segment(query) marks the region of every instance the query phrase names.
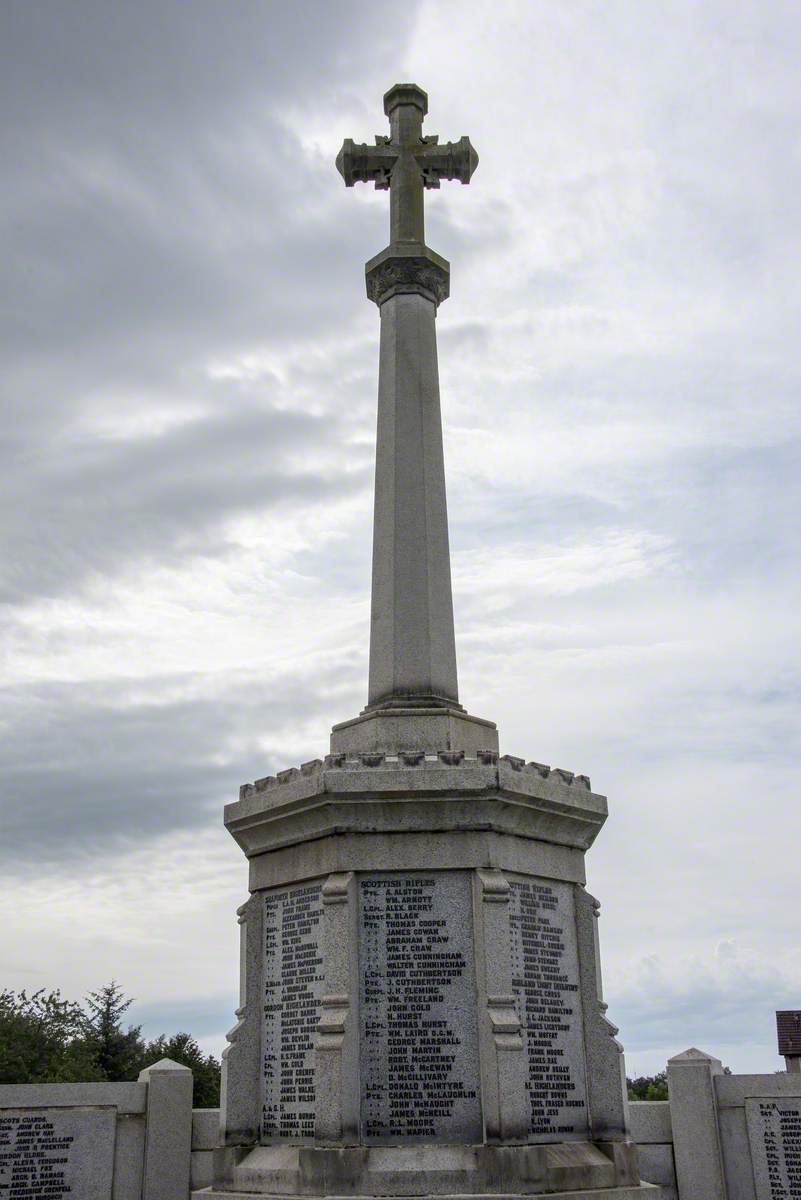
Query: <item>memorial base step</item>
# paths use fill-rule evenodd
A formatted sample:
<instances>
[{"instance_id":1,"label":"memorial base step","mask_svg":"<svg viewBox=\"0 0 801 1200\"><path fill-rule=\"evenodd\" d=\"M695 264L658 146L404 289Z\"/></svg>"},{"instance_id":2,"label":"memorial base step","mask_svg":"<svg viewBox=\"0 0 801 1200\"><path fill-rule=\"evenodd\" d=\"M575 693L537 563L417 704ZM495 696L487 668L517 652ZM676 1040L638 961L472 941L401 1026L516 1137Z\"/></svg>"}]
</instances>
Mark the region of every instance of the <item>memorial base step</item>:
<instances>
[{"instance_id":1,"label":"memorial base step","mask_svg":"<svg viewBox=\"0 0 801 1200\"><path fill-rule=\"evenodd\" d=\"M626 1139L597 1145L586 1141L524 1145L484 1146L418 1144L414 1146L330 1147L266 1144L247 1149L231 1149L218 1159L215 1187L221 1194L317 1198L322 1197L384 1197L388 1200L417 1197L489 1197L587 1194L605 1193L620 1197L638 1182L636 1148Z\"/></svg>"},{"instance_id":2,"label":"memorial base step","mask_svg":"<svg viewBox=\"0 0 801 1200\"><path fill-rule=\"evenodd\" d=\"M660 1200L668 1194L660 1186L642 1182L638 1185L564 1192L514 1193L507 1194L465 1195L454 1194L447 1200ZM193 1191L189 1200L254 1200L254 1195L263 1200L287 1200L286 1195L222 1190L213 1187ZM381 1200L375 1197L357 1196L340 1197L322 1195L311 1200Z\"/></svg>"}]
</instances>

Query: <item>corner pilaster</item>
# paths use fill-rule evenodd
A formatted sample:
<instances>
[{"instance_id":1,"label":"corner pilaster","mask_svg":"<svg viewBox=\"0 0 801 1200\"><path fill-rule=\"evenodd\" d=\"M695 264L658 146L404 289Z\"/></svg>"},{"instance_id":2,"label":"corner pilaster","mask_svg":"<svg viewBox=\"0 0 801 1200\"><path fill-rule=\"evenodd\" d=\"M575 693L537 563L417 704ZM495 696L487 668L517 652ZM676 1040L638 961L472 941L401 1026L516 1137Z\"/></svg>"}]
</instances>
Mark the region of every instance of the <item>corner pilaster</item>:
<instances>
[{"instance_id":1,"label":"corner pilaster","mask_svg":"<svg viewBox=\"0 0 801 1200\"><path fill-rule=\"evenodd\" d=\"M525 1139L528 1121L525 1088L526 1071L522 1056L524 1047L519 1016L512 987L511 948L509 905L510 886L502 871L476 870L476 926L479 944L477 977L483 1016L479 1026L482 1067L484 1120L487 1142L505 1142Z\"/></svg>"},{"instance_id":2,"label":"corner pilaster","mask_svg":"<svg viewBox=\"0 0 801 1200\"><path fill-rule=\"evenodd\" d=\"M315 1088L316 1094L315 1141L324 1144L353 1144L359 1141L358 1030L358 920L356 880L353 872L330 874L322 886L323 916L323 946L325 981L315 1047Z\"/></svg>"},{"instance_id":3,"label":"corner pilaster","mask_svg":"<svg viewBox=\"0 0 801 1200\"><path fill-rule=\"evenodd\" d=\"M603 999L598 928L599 902L582 887L575 888L579 975L584 1025L585 1058L592 1068L587 1072L587 1083L590 1131L594 1140L599 1141L627 1139L629 1131L626 1099L625 1064L622 1045L616 1040L617 1028L606 1016L607 1006Z\"/></svg>"},{"instance_id":4,"label":"corner pilaster","mask_svg":"<svg viewBox=\"0 0 801 1200\"><path fill-rule=\"evenodd\" d=\"M259 1140L261 1125L261 1107L260 1084L262 1077L260 1007L260 997L255 993L258 983L262 978L263 896L255 892L237 911L240 934L240 963L239 1006L236 1011L236 1023L227 1036L229 1044L223 1052L222 1061L220 1122L222 1146L249 1145Z\"/></svg>"}]
</instances>

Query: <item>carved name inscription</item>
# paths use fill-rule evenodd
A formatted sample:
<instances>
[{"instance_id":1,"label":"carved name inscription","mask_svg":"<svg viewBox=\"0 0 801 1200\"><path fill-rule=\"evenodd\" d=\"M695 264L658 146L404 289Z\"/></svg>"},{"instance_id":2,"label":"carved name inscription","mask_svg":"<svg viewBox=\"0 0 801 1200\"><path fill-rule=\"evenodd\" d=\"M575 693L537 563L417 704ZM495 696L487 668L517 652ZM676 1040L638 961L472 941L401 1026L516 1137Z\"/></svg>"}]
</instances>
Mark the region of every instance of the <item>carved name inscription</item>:
<instances>
[{"instance_id":1,"label":"carved name inscription","mask_svg":"<svg viewBox=\"0 0 801 1200\"><path fill-rule=\"evenodd\" d=\"M482 1128L479 1091L479 1074L470 875L465 870L398 874L378 873L360 877L360 991L362 1106L362 1135L365 1142L393 1142L404 1139L481 1141Z\"/></svg>"},{"instance_id":2,"label":"carved name inscription","mask_svg":"<svg viewBox=\"0 0 801 1200\"><path fill-rule=\"evenodd\" d=\"M757 1200L793 1200L801 1196L801 1097L752 1098L745 1101L746 1119L752 1157Z\"/></svg>"},{"instance_id":3,"label":"carved name inscription","mask_svg":"<svg viewBox=\"0 0 801 1200\"><path fill-rule=\"evenodd\" d=\"M554 881L511 877L510 902L511 949L513 990L517 998L528 1068L527 1090L531 1113L530 1133L533 1140L564 1139L587 1136L586 1086L573 893L571 885Z\"/></svg>"},{"instance_id":4,"label":"carved name inscription","mask_svg":"<svg viewBox=\"0 0 801 1200\"><path fill-rule=\"evenodd\" d=\"M111 1108L0 1109L0 1200L111 1200L116 1113Z\"/></svg>"},{"instance_id":5,"label":"carved name inscription","mask_svg":"<svg viewBox=\"0 0 801 1200\"><path fill-rule=\"evenodd\" d=\"M314 1075L314 1041L323 986L322 929L322 897L320 884L309 884L265 892L264 900L264 951L262 1044L263 1082L262 1133L263 1138L311 1138L314 1134L315 1098Z\"/></svg>"}]
</instances>

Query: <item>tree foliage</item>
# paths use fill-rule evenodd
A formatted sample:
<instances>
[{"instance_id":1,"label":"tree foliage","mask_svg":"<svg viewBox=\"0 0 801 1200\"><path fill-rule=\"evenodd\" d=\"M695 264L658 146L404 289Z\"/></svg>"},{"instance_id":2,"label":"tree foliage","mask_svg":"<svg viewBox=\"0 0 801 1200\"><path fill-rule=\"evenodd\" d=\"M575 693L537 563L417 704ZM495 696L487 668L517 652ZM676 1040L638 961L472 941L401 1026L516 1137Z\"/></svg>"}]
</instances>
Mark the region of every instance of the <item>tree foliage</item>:
<instances>
[{"instance_id":1,"label":"tree foliage","mask_svg":"<svg viewBox=\"0 0 801 1200\"><path fill-rule=\"evenodd\" d=\"M0 1083L30 1083L96 1081L105 1078L85 1040L86 1026L85 1016L79 1005L62 999L58 990L48 993L41 988L30 995L24 990L18 993L8 990L0 992Z\"/></svg>"},{"instance_id":2,"label":"tree foliage","mask_svg":"<svg viewBox=\"0 0 801 1200\"><path fill-rule=\"evenodd\" d=\"M167 1038L163 1035L148 1044L146 1054L148 1065L165 1057L190 1068L193 1073L193 1106L199 1108L213 1108L219 1106L220 1090L220 1063L213 1055L204 1055L195 1039L189 1033L181 1032Z\"/></svg>"},{"instance_id":3,"label":"tree foliage","mask_svg":"<svg viewBox=\"0 0 801 1200\"><path fill-rule=\"evenodd\" d=\"M139 1025L123 1028L123 1018L131 1003L115 980L87 996L83 1006L63 999L58 989L46 994L43 988L31 994L6 990L0 992L0 1084L60 1082L135 1081L142 1069L166 1057L191 1068L194 1080L193 1103L195 1107L216 1107L219 1103L220 1063L212 1054L204 1054L190 1033L180 1032L169 1037L162 1035L146 1044Z\"/></svg>"},{"instance_id":4,"label":"tree foliage","mask_svg":"<svg viewBox=\"0 0 801 1200\"><path fill-rule=\"evenodd\" d=\"M642 1076L632 1079L627 1078L628 1099L634 1101L668 1101L668 1094L667 1073L663 1071L652 1076Z\"/></svg>"},{"instance_id":5,"label":"tree foliage","mask_svg":"<svg viewBox=\"0 0 801 1200\"><path fill-rule=\"evenodd\" d=\"M125 1031L122 1027L122 1019L133 1000L125 998L121 988L113 980L98 991L89 993L86 999L86 1042L106 1080L113 1081L135 1081L141 1068L145 1047L140 1026L131 1026Z\"/></svg>"}]
</instances>

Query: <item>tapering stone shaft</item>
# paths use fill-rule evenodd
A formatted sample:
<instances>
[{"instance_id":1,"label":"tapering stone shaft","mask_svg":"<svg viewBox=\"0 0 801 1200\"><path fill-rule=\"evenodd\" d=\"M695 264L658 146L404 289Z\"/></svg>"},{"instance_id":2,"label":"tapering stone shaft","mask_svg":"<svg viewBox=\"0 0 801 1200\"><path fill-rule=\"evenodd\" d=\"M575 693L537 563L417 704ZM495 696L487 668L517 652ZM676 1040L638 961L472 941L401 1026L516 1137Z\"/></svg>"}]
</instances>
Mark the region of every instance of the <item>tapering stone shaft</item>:
<instances>
[{"instance_id":1,"label":"tapering stone shaft","mask_svg":"<svg viewBox=\"0 0 801 1200\"><path fill-rule=\"evenodd\" d=\"M380 306L381 320L369 684L369 705L400 697L458 699L446 500L435 325L436 306L432 300L417 292L401 292L386 299Z\"/></svg>"},{"instance_id":2,"label":"tapering stone shaft","mask_svg":"<svg viewBox=\"0 0 801 1200\"><path fill-rule=\"evenodd\" d=\"M440 144L437 136L423 136L422 122L427 110L427 94L415 84L401 82L385 93L384 110L390 121L390 137L378 136L374 147L346 139L335 161L347 187L367 180L390 192L390 244L365 265L366 295L379 306L381 326L368 705L358 717L335 725L331 735L331 754L419 752L497 753L498 736L494 723L469 715L458 702L457 677L435 327L436 309L449 295L449 263L424 244L423 190L438 187L443 179L469 182L479 159L468 138Z\"/></svg>"}]
</instances>

